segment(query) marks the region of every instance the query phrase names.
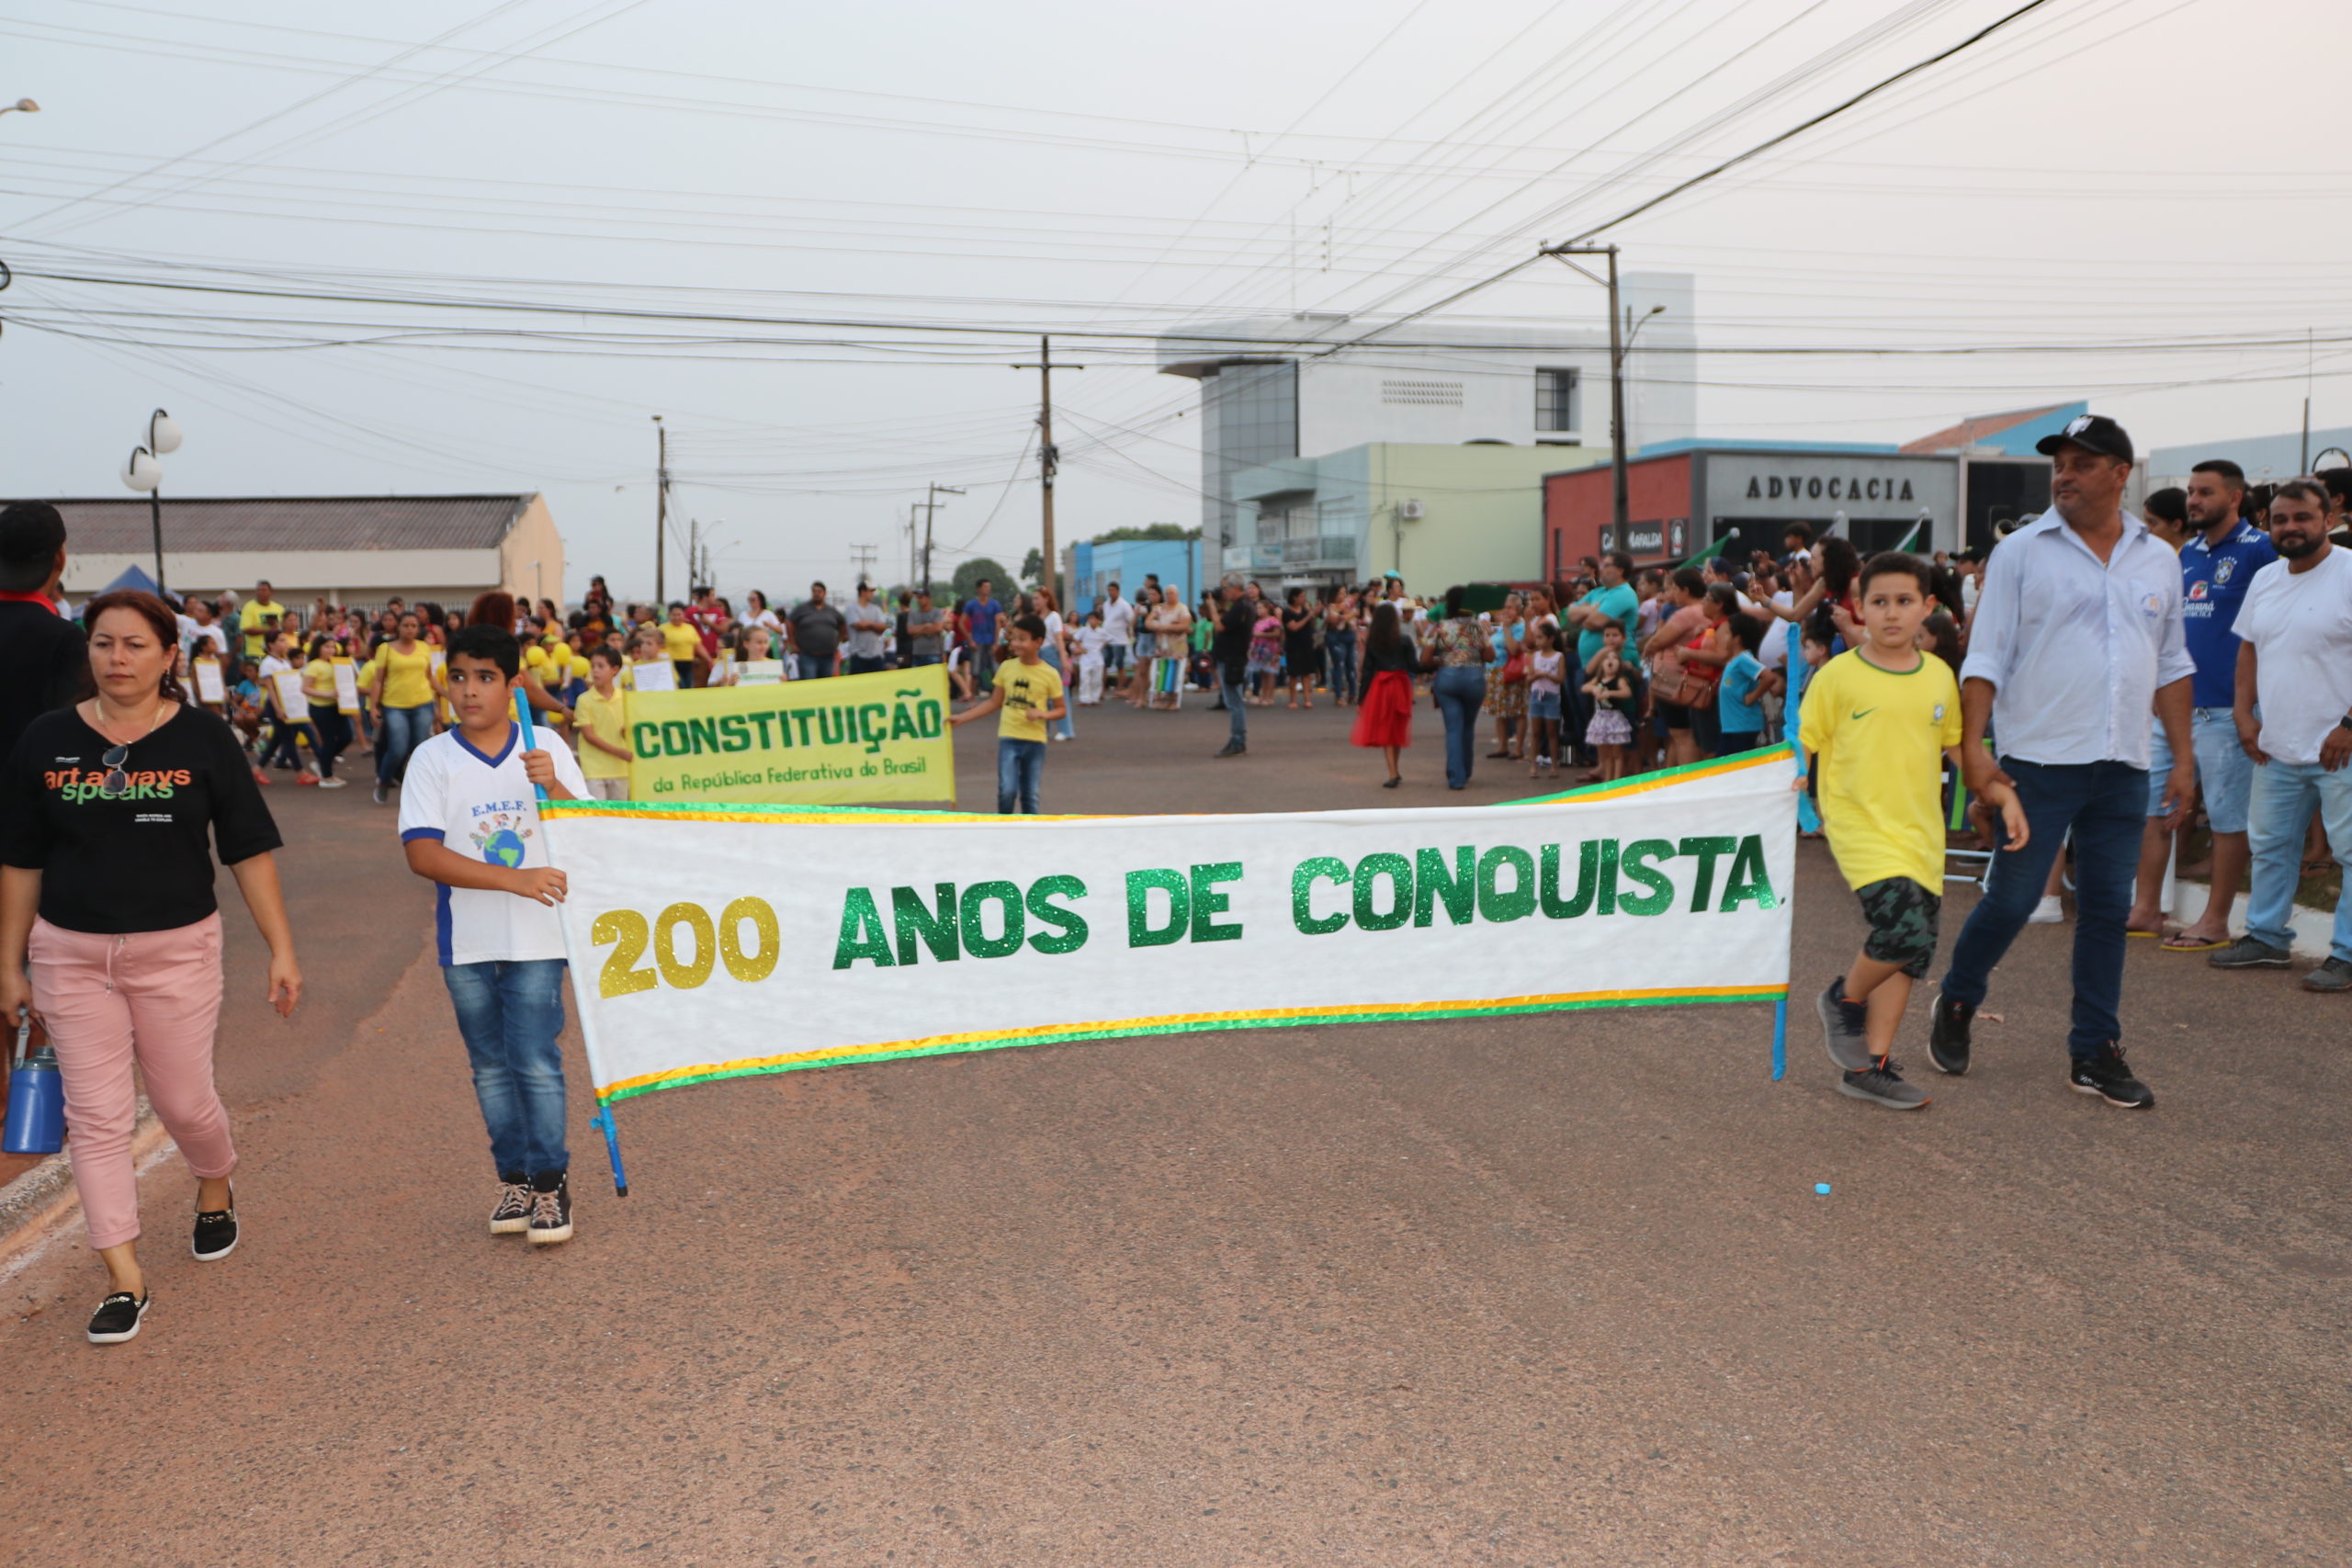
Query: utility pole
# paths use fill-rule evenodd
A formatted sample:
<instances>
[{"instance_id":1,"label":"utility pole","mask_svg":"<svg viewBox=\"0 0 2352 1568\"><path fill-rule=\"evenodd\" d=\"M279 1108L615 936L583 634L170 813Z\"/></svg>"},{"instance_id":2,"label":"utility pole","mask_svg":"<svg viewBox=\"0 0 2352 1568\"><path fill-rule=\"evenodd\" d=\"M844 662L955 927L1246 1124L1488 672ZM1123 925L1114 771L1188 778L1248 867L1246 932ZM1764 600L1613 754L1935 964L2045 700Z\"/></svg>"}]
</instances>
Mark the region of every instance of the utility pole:
<instances>
[{"instance_id":1,"label":"utility pole","mask_svg":"<svg viewBox=\"0 0 2352 1568\"><path fill-rule=\"evenodd\" d=\"M1058 455L1054 445L1051 421L1052 415L1050 337L1041 337L1041 361L1013 366L1015 369L1036 368L1041 372L1040 446L1042 520L1042 583L1053 592L1057 604L1062 600L1057 582L1057 563L1055 552L1055 522L1054 491ZM1085 367L1064 365L1064 369L1081 369Z\"/></svg>"},{"instance_id":2,"label":"utility pole","mask_svg":"<svg viewBox=\"0 0 2352 1568\"><path fill-rule=\"evenodd\" d=\"M669 473L666 461L666 427L662 415L651 416L657 426L658 455L657 459L656 604L666 604L666 507L669 486Z\"/></svg>"},{"instance_id":3,"label":"utility pole","mask_svg":"<svg viewBox=\"0 0 2352 1568\"><path fill-rule=\"evenodd\" d=\"M1605 284L1608 293L1611 375L1611 427L1612 446L1614 549L1626 549L1629 517L1629 487L1623 375L1624 362L1640 324L1629 322L1620 308L1619 246L1612 244L1604 246L1565 245L1546 248L1542 253L1555 257L1587 277ZM1603 280L1566 258L1579 255L1605 255L1608 270ZM1644 321L1666 310L1660 303L1645 315Z\"/></svg>"},{"instance_id":4,"label":"utility pole","mask_svg":"<svg viewBox=\"0 0 2352 1568\"><path fill-rule=\"evenodd\" d=\"M962 488L946 486L933 482L929 485L929 499L919 505L924 506L926 515L922 533L920 587L928 589L933 581L933 553L936 508L942 503L937 498L942 494L964 495L965 491Z\"/></svg>"},{"instance_id":5,"label":"utility pole","mask_svg":"<svg viewBox=\"0 0 2352 1568\"><path fill-rule=\"evenodd\" d=\"M855 573L855 581L860 583L871 582L872 570L877 552L877 547L870 544L860 544L848 547Z\"/></svg>"}]
</instances>

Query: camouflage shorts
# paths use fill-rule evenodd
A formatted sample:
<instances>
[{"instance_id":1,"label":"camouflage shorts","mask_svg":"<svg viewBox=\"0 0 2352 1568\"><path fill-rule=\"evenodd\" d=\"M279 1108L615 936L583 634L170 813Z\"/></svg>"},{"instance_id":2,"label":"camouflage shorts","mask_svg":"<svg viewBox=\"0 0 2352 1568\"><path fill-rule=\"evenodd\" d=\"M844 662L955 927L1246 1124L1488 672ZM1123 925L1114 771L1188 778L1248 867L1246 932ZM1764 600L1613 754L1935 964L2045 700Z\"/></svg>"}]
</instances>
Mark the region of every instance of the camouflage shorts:
<instances>
[{"instance_id":1,"label":"camouflage shorts","mask_svg":"<svg viewBox=\"0 0 2352 1568\"><path fill-rule=\"evenodd\" d=\"M1876 881L1856 890L1871 929L1862 951L1872 961L1903 965L1903 972L1916 979L1924 977L1938 943L1940 897L1909 877L1900 876Z\"/></svg>"}]
</instances>

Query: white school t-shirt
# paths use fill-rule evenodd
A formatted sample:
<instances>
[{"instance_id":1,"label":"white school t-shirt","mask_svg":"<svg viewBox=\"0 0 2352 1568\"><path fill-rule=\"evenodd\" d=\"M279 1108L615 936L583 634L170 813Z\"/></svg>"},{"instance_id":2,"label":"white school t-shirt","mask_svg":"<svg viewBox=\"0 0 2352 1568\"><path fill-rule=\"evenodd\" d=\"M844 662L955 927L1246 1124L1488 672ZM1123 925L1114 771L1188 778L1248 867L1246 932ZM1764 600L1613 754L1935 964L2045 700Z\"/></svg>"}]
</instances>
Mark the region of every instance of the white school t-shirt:
<instances>
[{"instance_id":1,"label":"white school t-shirt","mask_svg":"<svg viewBox=\"0 0 2352 1568\"><path fill-rule=\"evenodd\" d=\"M456 728L434 736L414 749L401 790L399 826L402 843L428 838L462 855L514 869L548 867L547 837L537 810L535 789L524 773L520 728L510 725L508 745L493 758L477 751ZM436 886L436 946L442 965L560 958L566 956L557 909L511 892ZM578 799L591 794L571 750L548 728L535 728L536 745L551 754L558 780Z\"/></svg>"},{"instance_id":2,"label":"white school t-shirt","mask_svg":"<svg viewBox=\"0 0 2352 1568\"><path fill-rule=\"evenodd\" d=\"M2273 761L2300 765L2316 764L2323 741L2352 707L2352 552L2338 546L2301 574L2291 574L2284 558L2260 568L2246 591L2232 630L2256 650L2257 689L2261 709L2260 747Z\"/></svg>"}]
</instances>

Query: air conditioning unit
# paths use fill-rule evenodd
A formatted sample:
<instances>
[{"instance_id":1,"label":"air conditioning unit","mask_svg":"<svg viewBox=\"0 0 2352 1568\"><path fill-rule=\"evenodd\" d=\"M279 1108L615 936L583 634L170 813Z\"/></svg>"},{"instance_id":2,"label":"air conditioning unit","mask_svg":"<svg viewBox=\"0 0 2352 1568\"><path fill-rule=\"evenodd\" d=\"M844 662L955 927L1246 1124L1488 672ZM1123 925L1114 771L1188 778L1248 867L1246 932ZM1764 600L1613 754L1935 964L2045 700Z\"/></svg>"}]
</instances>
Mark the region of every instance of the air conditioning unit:
<instances>
[{"instance_id":1,"label":"air conditioning unit","mask_svg":"<svg viewBox=\"0 0 2352 1568\"><path fill-rule=\"evenodd\" d=\"M1420 521L1426 513L1423 503L1417 500L1407 500L1398 504L1398 515L1402 521Z\"/></svg>"}]
</instances>

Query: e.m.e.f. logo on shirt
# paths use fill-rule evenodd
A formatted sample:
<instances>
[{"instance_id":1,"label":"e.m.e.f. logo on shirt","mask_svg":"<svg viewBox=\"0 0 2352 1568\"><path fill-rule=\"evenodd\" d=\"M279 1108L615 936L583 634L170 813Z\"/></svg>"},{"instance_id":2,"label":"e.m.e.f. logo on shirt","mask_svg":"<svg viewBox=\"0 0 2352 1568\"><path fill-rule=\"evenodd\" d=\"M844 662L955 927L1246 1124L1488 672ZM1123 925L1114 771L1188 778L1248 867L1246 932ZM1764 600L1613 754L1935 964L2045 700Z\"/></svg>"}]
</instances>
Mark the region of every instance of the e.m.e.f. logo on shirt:
<instances>
[{"instance_id":1,"label":"e.m.e.f. logo on shirt","mask_svg":"<svg viewBox=\"0 0 2352 1568\"><path fill-rule=\"evenodd\" d=\"M43 788L57 792L70 805L101 798L119 801L171 799L178 789L192 783L191 770L146 771L123 773L128 784L109 795L104 793L105 771L75 767L44 773Z\"/></svg>"}]
</instances>

